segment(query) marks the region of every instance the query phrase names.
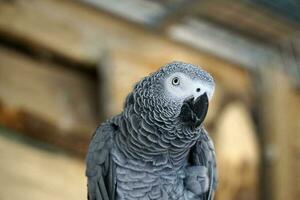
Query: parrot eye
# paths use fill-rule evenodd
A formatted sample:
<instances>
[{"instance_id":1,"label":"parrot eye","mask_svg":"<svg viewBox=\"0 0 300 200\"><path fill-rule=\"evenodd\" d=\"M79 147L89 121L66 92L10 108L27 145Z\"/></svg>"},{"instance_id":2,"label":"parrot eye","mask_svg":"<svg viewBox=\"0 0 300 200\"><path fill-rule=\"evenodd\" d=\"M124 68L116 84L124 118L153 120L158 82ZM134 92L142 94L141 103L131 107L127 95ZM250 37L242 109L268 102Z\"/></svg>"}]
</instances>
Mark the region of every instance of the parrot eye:
<instances>
[{"instance_id":1,"label":"parrot eye","mask_svg":"<svg viewBox=\"0 0 300 200\"><path fill-rule=\"evenodd\" d=\"M179 85L180 83L180 82L178 77L174 77L172 80L172 84L175 86Z\"/></svg>"}]
</instances>

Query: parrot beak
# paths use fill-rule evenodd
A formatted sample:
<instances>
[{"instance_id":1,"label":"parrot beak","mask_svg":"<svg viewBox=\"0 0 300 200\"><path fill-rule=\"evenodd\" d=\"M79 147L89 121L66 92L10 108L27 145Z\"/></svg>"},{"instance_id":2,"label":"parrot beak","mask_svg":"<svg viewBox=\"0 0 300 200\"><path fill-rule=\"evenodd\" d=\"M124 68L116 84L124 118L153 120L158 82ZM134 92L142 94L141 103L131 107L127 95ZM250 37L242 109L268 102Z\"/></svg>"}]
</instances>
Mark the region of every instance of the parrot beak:
<instances>
[{"instance_id":1,"label":"parrot beak","mask_svg":"<svg viewBox=\"0 0 300 200\"><path fill-rule=\"evenodd\" d=\"M195 99L193 98L195 97L190 97L185 100L184 100L183 104L181 108L181 111L179 116L183 123L185 123L188 125L189 125L194 129L200 126L203 122L206 116L208 109L209 102L208 97L206 93L203 94Z\"/></svg>"}]
</instances>

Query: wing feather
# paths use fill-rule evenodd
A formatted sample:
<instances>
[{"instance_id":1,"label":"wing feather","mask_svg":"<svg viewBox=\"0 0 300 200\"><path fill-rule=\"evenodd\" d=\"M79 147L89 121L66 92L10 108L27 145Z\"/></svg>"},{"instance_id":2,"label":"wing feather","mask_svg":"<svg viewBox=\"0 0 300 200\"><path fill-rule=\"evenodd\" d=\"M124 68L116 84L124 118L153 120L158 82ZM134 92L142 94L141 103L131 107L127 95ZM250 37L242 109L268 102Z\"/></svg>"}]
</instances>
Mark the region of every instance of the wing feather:
<instances>
[{"instance_id":1,"label":"wing feather","mask_svg":"<svg viewBox=\"0 0 300 200\"><path fill-rule=\"evenodd\" d=\"M94 134L90 143L86 160L86 175L88 179L88 200L114 200L115 194L115 182L114 177L115 177L114 173L115 168L111 156L110 152L112 148L113 144L113 137L116 131L115 125L111 122L106 122L99 126L96 130Z\"/></svg>"},{"instance_id":2,"label":"wing feather","mask_svg":"<svg viewBox=\"0 0 300 200\"><path fill-rule=\"evenodd\" d=\"M191 159L192 165L203 166L207 167L208 171L209 183L209 190L205 194L201 195L201 200L212 200L213 198L214 192L216 189L217 184L218 180L217 173L216 162L215 151L214 146L212 141L208 135L207 131L203 128L201 130L201 136L194 146L191 150Z\"/></svg>"}]
</instances>

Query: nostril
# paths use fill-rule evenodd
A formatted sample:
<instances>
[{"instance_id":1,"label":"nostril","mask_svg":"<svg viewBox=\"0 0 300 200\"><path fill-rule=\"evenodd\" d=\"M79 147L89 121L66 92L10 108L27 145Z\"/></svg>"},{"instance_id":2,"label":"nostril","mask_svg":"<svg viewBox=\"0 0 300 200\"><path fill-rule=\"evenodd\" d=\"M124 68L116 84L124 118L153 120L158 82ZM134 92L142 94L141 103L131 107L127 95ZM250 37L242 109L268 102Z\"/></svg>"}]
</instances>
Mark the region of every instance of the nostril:
<instances>
[{"instance_id":1,"label":"nostril","mask_svg":"<svg viewBox=\"0 0 300 200\"><path fill-rule=\"evenodd\" d=\"M202 89L198 88L197 87L196 92L200 92L201 90Z\"/></svg>"}]
</instances>

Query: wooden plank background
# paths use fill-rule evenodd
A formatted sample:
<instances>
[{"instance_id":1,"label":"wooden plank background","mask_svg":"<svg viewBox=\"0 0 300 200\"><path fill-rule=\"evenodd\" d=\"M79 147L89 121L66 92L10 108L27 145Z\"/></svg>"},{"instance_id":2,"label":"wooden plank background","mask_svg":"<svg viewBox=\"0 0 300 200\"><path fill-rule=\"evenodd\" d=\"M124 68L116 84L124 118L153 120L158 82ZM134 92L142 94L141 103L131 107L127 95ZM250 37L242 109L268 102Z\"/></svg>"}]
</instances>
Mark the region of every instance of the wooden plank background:
<instances>
[{"instance_id":1,"label":"wooden plank background","mask_svg":"<svg viewBox=\"0 0 300 200\"><path fill-rule=\"evenodd\" d=\"M85 168L82 161L71 157L56 151L45 148L34 142L24 142L23 138L11 136L15 134L13 134L4 129L0 128L0 156L1 160L0 167L0 199L4 200L6 199L15 200L19 199L28 200L67 200L65 199L81 200L86 199L86 191Z\"/></svg>"},{"instance_id":2,"label":"wooden plank background","mask_svg":"<svg viewBox=\"0 0 300 200\"><path fill-rule=\"evenodd\" d=\"M73 151L81 154L85 154L87 144L91 134L95 129L99 121L97 106L98 104L97 81L87 74L61 66L62 65L52 64L36 60L11 50L1 47L0 50L0 112L0 123L8 127L13 128L37 138L65 147Z\"/></svg>"}]
</instances>

